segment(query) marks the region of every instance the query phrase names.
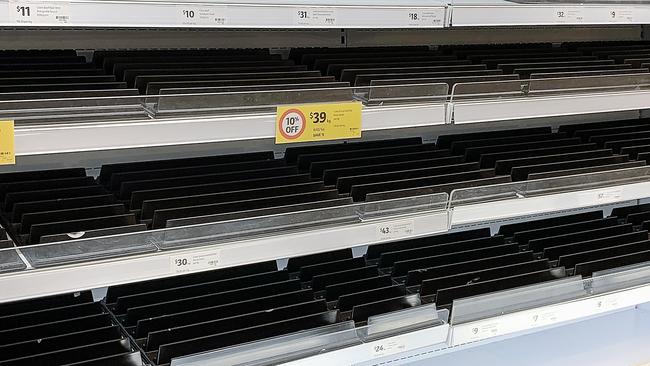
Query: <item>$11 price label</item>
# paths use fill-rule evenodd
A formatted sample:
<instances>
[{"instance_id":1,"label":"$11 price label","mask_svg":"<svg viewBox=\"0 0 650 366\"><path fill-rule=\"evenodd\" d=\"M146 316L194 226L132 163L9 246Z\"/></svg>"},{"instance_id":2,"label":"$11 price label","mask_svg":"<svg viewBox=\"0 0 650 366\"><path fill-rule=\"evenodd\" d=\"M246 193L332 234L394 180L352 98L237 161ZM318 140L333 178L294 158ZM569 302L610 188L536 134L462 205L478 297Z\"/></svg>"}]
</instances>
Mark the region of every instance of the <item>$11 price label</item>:
<instances>
[{"instance_id":1,"label":"$11 price label","mask_svg":"<svg viewBox=\"0 0 650 366\"><path fill-rule=\"evenodd\" d=\"M348 102L343 103L308 104L293 106L282 106L277 108L276 116L275 143L280 144L302 142L335 140L340 139L352 139L361 137L361 102Z\"/></svg>"}]
</instances>

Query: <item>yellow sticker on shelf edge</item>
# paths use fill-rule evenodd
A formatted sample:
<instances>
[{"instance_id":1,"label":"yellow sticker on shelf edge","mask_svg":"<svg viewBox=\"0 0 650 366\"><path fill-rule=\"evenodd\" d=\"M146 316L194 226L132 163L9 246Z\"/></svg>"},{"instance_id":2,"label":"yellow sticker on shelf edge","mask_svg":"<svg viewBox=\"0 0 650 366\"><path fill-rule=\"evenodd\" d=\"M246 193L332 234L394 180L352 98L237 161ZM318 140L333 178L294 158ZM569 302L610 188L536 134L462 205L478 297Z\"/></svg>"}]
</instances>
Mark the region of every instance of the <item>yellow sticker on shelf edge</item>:
<instances>
[{"instance_id":1,"label":"yellow sticker on shelf edge","mask_svg":"<svg viewBox=\"0 0 650 366\"><path fill-rule=\"evenodd\" d=\"M289 106L281 106L277 108L275 140L276 144L344 139L361 138L361 102L346 102L342 103L308 104Z\"/></svg>"},{"instance_id":2,"label":"yellow sticker on shelf edge","mask_svg":"<svg viewBox=\"0 0 650 366\"><path fill-rule=\"evenodd\" d=\"M14 133L14 121L10 120L0 121L0 165L14 165L15 163Z\"/></svg>"}]
</instances>

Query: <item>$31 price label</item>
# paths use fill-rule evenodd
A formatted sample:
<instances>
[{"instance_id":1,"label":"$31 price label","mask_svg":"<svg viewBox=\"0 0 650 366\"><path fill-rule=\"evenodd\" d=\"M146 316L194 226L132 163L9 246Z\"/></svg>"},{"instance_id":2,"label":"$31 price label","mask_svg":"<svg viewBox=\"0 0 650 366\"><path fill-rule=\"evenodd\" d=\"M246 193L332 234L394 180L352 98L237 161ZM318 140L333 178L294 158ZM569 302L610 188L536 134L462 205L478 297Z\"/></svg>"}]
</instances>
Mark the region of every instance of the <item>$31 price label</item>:
<instances>
[{"instance_id":1,"label":"$31 price label","mask_svg":"<svg viewBox=\"0 0 650 366\"><path fill-rule=\"evenodd\" d=\"M294 106L283 106L277 108L276 119L276 143L281 144L287 143L361 138L361 103L357 102L343 103L309 104Z\"/></svg>"}]
</instances>

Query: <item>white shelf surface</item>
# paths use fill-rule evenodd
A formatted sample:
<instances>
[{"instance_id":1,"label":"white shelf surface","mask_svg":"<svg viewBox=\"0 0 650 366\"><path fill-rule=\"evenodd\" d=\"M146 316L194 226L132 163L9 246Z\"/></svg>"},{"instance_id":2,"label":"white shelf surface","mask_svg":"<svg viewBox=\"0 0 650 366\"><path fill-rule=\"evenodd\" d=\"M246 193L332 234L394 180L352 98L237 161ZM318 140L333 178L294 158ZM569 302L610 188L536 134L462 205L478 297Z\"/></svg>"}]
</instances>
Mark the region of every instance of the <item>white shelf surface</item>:
<instances>
[{"instance_id":1,"label":"white shelf surface","mask_svg":"<svg viewBox=\"0 0 650 366\"><path fill-rule=\"evenodd\" d=\"M454 207L450 213L451 227L483 222L495 221L546 213L584 208L638 200L650 196L650 182L639 182L641 183L624 184L608 187L536 196L474 204Z\"/></svg>"},{"instance_id":2,"label":"white shelf surface","mask_svg":"<svg viewBox=\"0 0 650 366\"><path fill-rule=\"evenodd\" d=\"M20 156L161 146L275 138L275 113L252 113L247 114L195 117L87 123L18 125L15 131L16 156ZM650 90L645 90L591 93L537 97L505 98L497 100L476 99L433 104L409 104L390 106L364 107L362 114L362 131L370 131L439 125L476 123L610 112L630 111L650 108Z\"/></svg>"},{"instance_id":3,"label":"white shelf surface","mask_svg":"<svg viewBox=\"0 0 650 366\"><path fill-rule=\"evenodd\" d=\"M650 91L646 90L613 92L601 93L590 93L571 95L564 95L537 97L503 99L497 100L470 100L453 102L449 107L453 112L453 124L460 124L547 117L636 110L650 108Z\"/></svg>"},{"instance_id":4,"label":"white shelf surface","mask_svg":"<svg viewBox=\"0 0 650 366\"><path fill-rule=\"evenodd\" d=\"M493 338L447 349L433 355L425 354L407 364L411 366L428 366L432 364L450 366L483 365L516 366L543 366L563 364L568 365L612 366L647 366L650 361L650 350L647 346L650 341L650 308L647 303L635 308L606 313L596 317L587 317L577 321L521 333Z\"/></svg>"},{"instance_id":5,"label":"white shelf surface","mask_svg":"<svg viewBox=\"0 0 650 366\"><path fill-rule=\"evenodd\" d=\"M5 0L0 3L0 26L108 27L189 28L376 28L441 28L445 26L445 15L447 10L444 3L435 1L410 0L399 4L386 1L357 0L350 2L336 0L319 3L292 0L282 1L238 1L234 2L220 1L118 1L84 0L63 1L55 0Z\"/></svg>"},{"instance_id":6,"label":"white shelf surface","mask_svg":"<svg viewBox=\"0 0 650 366\"><path fill-rule=\"evenodd\" d=\"M502 0L455 0L451 6L451 27L478 26L508 26L531 25L601 25L644 24L650 23L650 5L622 4L592 4L588 5L574 4L520 4Z\"/></svg>"},{"instance_id":7,"label":"white shelf surface","mask_svg":"<svg viewBox=\"0 0 650 366\"><path fill-rule=\"evenodd\" d=\"M271 138L275 138L275 113L258 113L256 114L210 117L178 118L138 121L66 124L31 126L17 126L15 130L16 156L35 155L57 153L91 151L201 143L249 140ZM363 131L371 131L398 128L419 127L446 124L446 104L435 104L374 107L365 107L362 113Z\"/></svg>"}]
</instances>

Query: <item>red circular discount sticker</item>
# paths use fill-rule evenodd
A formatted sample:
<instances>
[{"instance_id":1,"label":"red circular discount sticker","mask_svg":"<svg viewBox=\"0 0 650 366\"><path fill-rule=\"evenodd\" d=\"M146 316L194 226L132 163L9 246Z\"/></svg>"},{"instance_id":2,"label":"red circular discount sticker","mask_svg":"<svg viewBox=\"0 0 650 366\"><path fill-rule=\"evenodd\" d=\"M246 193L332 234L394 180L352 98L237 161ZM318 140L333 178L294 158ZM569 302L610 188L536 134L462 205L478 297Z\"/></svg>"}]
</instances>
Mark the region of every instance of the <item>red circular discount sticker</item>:
<instances>
[{"instance_id":1,"label":"red circular discount sticker","mask_svg":"<svg viewBox=\"0 0 650 366\"><path fill-rule=\"evenodd\" d=\"M302 111L295 109L289 109L282 114L279 123L279 129L280 133L285 139L290 140L294 140L300 137L304 133L306 126L306 118Z\"/></svg>"}]
</instances>

